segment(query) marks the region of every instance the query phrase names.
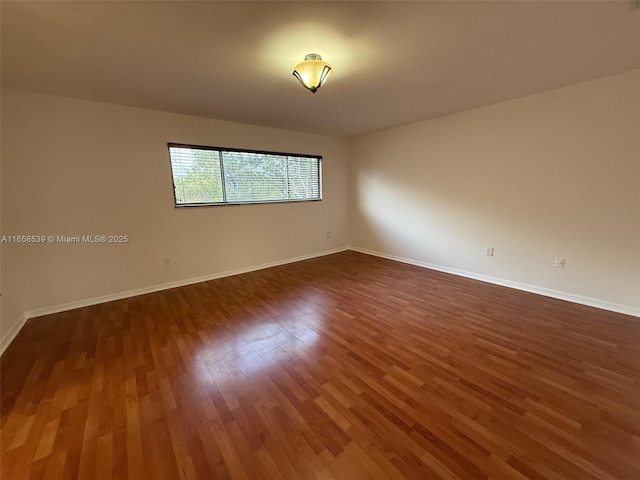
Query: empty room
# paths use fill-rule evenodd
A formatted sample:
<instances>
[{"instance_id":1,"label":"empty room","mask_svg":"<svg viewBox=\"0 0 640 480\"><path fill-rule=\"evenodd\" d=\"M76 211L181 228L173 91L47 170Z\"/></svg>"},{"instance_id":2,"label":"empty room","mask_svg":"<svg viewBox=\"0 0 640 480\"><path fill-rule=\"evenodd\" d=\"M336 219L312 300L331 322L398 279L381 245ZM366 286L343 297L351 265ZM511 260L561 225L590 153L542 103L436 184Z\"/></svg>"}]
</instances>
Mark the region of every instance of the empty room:
<instances>
[{"instance_id":1,"label":"empty room","mask_svg":"<svg viewBox=\"0 0 640 480\"><path fill-rule=\"evenodd\" d=\"M612 1L290 1L0 1L1 45L0 284L0 479L191 479L324 480L333 479L636 480L640 478L640 3L636 0Z\"/></svg>"}]
</instances>

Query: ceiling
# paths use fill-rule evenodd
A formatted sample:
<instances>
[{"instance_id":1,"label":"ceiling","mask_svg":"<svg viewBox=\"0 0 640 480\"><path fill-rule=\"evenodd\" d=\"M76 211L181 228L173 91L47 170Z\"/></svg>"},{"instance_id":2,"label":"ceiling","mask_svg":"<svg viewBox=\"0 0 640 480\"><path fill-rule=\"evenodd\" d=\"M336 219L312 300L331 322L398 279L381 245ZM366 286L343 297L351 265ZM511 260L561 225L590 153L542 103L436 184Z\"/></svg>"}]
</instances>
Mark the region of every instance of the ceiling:
<instances>
[{"instance_id":1,"label":"ceiling","mask_svg":"<svg viewBox=\"0 0 640 480\"><path fill-rule=\"evenodd\" d=\"M640 9L633 9L629 2L544 2L540 1L452 2L143 2L60 2L2 1L1 8L2 86L258 125L348 137L510 99L640 67ZM319 53L335 67L330 80L314 95L302 88L290 71L308 53Z\"/></svg>"}]
</instances>

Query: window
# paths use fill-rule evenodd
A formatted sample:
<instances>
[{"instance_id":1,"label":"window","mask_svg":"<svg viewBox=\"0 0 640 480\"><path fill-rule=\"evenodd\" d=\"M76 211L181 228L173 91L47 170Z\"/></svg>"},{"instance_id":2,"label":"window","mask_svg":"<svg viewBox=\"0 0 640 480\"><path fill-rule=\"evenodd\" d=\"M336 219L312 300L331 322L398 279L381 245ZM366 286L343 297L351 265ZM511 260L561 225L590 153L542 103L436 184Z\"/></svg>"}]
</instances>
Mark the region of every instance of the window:
<instances>
[{"instance_id":1,"label":"window","mask_svg":"<svg viewBox=\"0 0 640 480\"><path fill-rule=\"evenodd\" d=\"M169 148L176 206L189 206L286 202L313 201L321 200L321 156L290 154L187 145L168 143Z\"/></svg>"}]
</instances>

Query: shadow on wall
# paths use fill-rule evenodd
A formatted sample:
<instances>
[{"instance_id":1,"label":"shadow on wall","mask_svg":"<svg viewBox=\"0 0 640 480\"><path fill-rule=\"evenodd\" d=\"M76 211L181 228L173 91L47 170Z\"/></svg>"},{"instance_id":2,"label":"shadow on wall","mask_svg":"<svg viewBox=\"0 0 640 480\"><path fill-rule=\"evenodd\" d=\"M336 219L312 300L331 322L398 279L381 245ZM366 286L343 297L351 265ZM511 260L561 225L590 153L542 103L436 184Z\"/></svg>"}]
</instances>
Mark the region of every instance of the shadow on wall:
<instances>
[{"instance_id":1,"label":"shadow on wall","mask_svg":"<svg viewBox=\"0 0 640 480\"><path fill-rule=\"evenodd\" d=\"M455 199L449 198L441 192L428 186L409 185L385 176L369 172L363 172L358 175L355 184L356 232L354 236L355 246L434 264L458 268L462 267L483 249L477 245L491 244L495 243L495 239L486 238L479 218L483 218L483 211L470 199ZM459 260L452 263L452 257Z\"/></svg>"},{"instance_id":2,"label":"shadow on wall","mask_svg":"<svg viewBox=\"0 0 640 480\"><path fill-rule=\"evenodd\" d=\"M487 185L482 185L477 189L464 189L450 181L426 180L423 185L420 177L414 177L407 183L383 174L362 169L354 178L354 215L352 239L353 246L438 266L518 281L536 283L536 277L550 272L547 260L561 241L541 228L548 220L549 211L541 207L539 212L522 197L509 202L499 201L499 197L509 198L509 193L496 195L499 185L493 185L494 192L486 194ZM495 247L496 257L484 256L485 247Z\"/></svg>"}]
</instances>

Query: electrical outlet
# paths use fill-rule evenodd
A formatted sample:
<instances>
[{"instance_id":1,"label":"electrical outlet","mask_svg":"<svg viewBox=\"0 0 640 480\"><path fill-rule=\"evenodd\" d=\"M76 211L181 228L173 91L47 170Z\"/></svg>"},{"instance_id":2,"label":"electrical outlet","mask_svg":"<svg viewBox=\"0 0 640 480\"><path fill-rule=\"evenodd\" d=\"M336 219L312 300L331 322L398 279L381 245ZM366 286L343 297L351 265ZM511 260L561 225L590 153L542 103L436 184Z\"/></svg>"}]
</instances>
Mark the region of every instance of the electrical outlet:
<instances>
[{"instance_id":1,"label":"electrical outlet","mask_svg":"<svg viewBox=\"0 0 640 480\"><path fill-rule=\"evenodd\" d=\"M164 267L168 267L172 266L171 259L167 257L166 256L163 260Z\"/></svg>"},{"instance_id":2,"label":"electrical outlet","mask_svg":"<svg viewBox=\"0 0 640 480\"><path fill-rule=\"evenodd\" d=\"M485 250L485 255L488 256L493 256L494 254L494 247L486 247Z\"/></svg>"},{"instance_id":3,"label":"electrical outlet","mask_svg":"<svg viewBox=\"0 0 640 480\"><path fill-rule=\"evenodd\" d=\"M565 258L563 257L555 257L554 266L556 268L564 268L565 264Z\"/></svg>"}]
</instances>

